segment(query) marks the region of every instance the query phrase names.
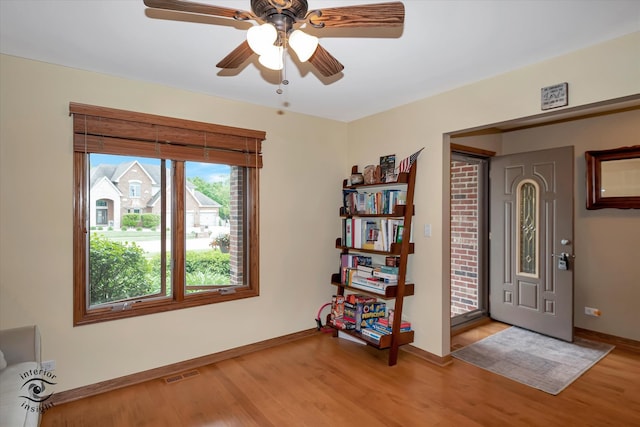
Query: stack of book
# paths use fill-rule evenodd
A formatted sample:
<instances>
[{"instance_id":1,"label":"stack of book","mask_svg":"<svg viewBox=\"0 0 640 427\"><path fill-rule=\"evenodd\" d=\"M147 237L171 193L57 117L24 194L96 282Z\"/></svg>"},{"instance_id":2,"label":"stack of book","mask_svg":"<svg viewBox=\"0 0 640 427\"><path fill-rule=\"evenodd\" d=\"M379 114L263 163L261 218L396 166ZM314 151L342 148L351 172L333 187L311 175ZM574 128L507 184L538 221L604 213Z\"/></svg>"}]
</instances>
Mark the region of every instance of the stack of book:
<instances>
[{"instance_id":1,"label":"stack of book","mask_svg":"<svg viewBox=\"0 0 640 427\"><path fill-rule=\"evenodd\" d=\"M398 283L398 278L399 268L397 267L380 266L372 271L373 276L383 280L386 284L394 284L394 285Z\"/></svg>"},{"instance_id":2,"label":"stack of book","mask_svg":"<svg viewBox=\"0 0 640 427\"><path fill-rule=\"evenodd\" d=\"M379 342L381 338L384 334L381 333L371 328L368 328L361 330L361 334L372 339L377 342Z\"/></svg>"},{"instance_id":3,"label":"stack of book","mask_svg":"<svg viewBox=\"0 0 640 427\"><path fill-rule=\"evenodd\" d=\"M379 342L382 336L392 334L392 326L389 322L389 319L385 317L386 318L378 318L375 322L371 323L369 327L364 328L360 331L362 335L369 337L375 341ZM411 331L411 326L410 322L403 320L400 328L400 332L407 332Z\"/></svg>"},{"instance_id":4,"label":"stack of book","mask_svg":"<svg viewBox=\"0 0 640 427\"><path fill-rule=\"evenodd\" d=\"M332 309L330 321L334 327L345 330L352 329L360 331L365 328L368 328L380 318L384 317L386 313L386 306L385 302L378 302L376 298L367 295L355 294L351 294L344 297L340 296L334 296L332 300Z\"/></svg>"},{"instance_id":5,"label":"stack of book","mask_svg":"<svg viewBox=\"0 0 640 427\"><path fill-rule=\"evenodd\" d=\"M391 267L380 265L359 265L356 267L342 267L341 274L341 283L354 288L370 291L376 293L385 293L388 286L394 286L398 284L398 267Z\"/></svg>"},{"instance_id":6,"label":"stack of book","mask_svg":"<svg viewBox=\"0 0 640 427\"><path fill-rule=\"evenodd\" d=\"M382 333L388 334L392 334L392 323L389 322L389 318L381 318L371 326L376 330ZM400 326L400 332L407 332L411 330L411 323L407 321L403 320Z\"/></svg>"}]
</instances>

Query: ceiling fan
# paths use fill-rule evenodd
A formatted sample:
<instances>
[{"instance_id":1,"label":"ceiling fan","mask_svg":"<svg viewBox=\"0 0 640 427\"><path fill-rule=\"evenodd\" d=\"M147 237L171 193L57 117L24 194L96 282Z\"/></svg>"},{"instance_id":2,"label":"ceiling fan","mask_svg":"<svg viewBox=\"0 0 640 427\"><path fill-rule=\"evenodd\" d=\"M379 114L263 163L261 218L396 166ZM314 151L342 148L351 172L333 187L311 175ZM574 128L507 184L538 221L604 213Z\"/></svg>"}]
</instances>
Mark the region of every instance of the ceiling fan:
<instances>
[{"instance_id":1,"label":"ceiling fan","mask_svg":"<svg viewBox=\"0 0 640 427\"><path fill-rule=\"evenodd\" d=\"M182 0L144 0L144 4L150 8L192 13L234 19L240 21L254 21L258 24L250 28L247 33L247 39L219 62L216 66L223 69L237 68L255 53L259 55L259 61L263 66L275 70L283 69L283 54L289 47L294 51L301 62L309 62L326 78L341 72L345 67L318 43L317 37L307 34L300 29L308 26L318 29L324 28L393 27L402 26L404 22L404 6L402 2L392 2L318 9L309 11L307 0L251 0L251 12Z\"/></svg>"}]
</instances>

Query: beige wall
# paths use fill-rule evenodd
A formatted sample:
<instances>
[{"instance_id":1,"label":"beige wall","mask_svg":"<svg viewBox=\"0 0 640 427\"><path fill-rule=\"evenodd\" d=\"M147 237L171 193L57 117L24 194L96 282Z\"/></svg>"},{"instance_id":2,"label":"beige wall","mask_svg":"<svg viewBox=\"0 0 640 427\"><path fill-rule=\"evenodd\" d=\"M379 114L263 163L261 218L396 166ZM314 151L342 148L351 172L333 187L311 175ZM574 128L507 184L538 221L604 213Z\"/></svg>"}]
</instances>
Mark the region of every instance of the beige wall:
<instances>
[{"instance_id":1,"label":"beige wall","mask_svg":"<svg viewBox=\"0 0 640 427\"><path fill-rule=\"evenodd\" d=\"M540 87L568 80L572 106L640 93L639 33L474 84L348 124L293 114L277 115L275 110L149 84L10 57L0 56L0 328L36 323L42 328L44 359L57 359L58 392L312 327L317 308L330 297L329 275L336 269L337 254L333 244L339 233L339 189L352 164L376 163L381 155L395 153L399 159L425 146L419 161L415 221L416 251L408 270L416 284L416 295L406 300L406 313L416 327L416 346L438 355L449 353L448 238L448 146L442 141L445 133L539 113ZM86 103L266 131L265 167L261 173L261 297L246 300L72 328L72 174L70 101ZM432 224L433 237L422 237L423 224Z\"/></svg>"},{"instance_id":2,"label":"beige wall","mask_svg":"<svg viewBox=\"0 0 640 427\"><path fill-rule=\"evenodd\" d=\"M612 209L586 210L586 172L584 152L588 150L600 150L640 144L640 109L627 112L535 128L503 134L503 154L573 145L575 157L574 202L575 221L574 250L576 257L574 268L574 326L640 341L640 312L638 306L640 292L640 211ZM603 314L598 319L584 314L584 306L599 308Z\"/></svg>"},{"instance_id":3,"label":"beige wall","mask_svg":"<svg viewBox=\"0 0 640 427\"><path fill-rule=\"evenodd\" d=\"M448 140L443 134L540 114L540 88L565 81L569 83L570 107L587 104L640 93L640 52L637 47L640 43L640 32L463 87L376 115L350 123L349 128L349 163L364 165L374 161L379 154L388 154L389 148L393 146L399 159L422 147L426 147L419 159L416 189L416 214L414 220L415 252L409 265L408 273L416 285L416 294L405 301L405 313L416 328L415 345L432 353L442 355L449 354L449 238L448 177L449 171ZM618 325L608 330L614 334L628 332L628 326ZM424 224L432 224L432 237L423 237ZM640 324L636 313L635 324Z\"/></svg>"},{"instance_id":4,"label":"beige wall","mask_svg":"<svg viewBox=\"0 0 640 427\"><path fill-rule=\"evenodd\" d=\"M0 234L0 329L38 323L42 333L43 358L57 360L58 392L315 327L314 319L320 305L329 300L333 290L329 282L338 262L334 239L339 235L339 221L335 214L341 201L339 189L349 166L340 154L346 144L347 124L295 114L278 115L276 109L263 108L141 82L127 80L1 55L0 60ZM256 298L72 328L72 121L68 114L69 101L78 102L266 131L267 139L263 144L264 166L260 176L261 296Z\"/></svg>"}]
</instances>

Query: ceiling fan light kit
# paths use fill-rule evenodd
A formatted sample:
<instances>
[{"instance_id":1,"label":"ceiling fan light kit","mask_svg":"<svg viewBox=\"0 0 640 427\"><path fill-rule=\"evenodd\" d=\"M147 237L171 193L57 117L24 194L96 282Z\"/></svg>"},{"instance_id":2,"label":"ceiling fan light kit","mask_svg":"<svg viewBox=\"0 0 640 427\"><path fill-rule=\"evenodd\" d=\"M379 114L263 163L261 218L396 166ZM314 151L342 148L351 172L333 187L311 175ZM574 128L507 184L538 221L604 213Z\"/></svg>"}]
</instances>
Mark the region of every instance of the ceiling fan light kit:
<instances>
[{"instance_id":1,"label":"ceiling fan light kit","mask_svg":"<svg viewBox=\"0 0 640 427\"><path fill-rule=\"evenodd\" d=\"M263 55L268 51L270 46L273 46L278 37L277 29L272 25L268 23L260 25L251 27L247 32L247 41L254 52L259 55Z\"/></svg>"},{"instance_id":2,"label":"ceiling fan light kit","mask_svg":"<svg viewBox=\"0 0 640 427\"><path fill-rule=\"evenodd\" d=\"M318 38L307 34L300 30L293 30L288 37L288 43L281 41L287 37L279 34L275 26L269 23L264 24L251 27L247 32L247 41L253 52L259 55L259 62L266 67L273 70L279 70L283 68L283 63L284 45L290 46L296 54L301 62L306 62L313 54L317 48L318 44Z\"/></svg>"},{"instance_id":3,"label":"ceiling fan light kit","mask_svg":"<svg viewBox=\"0 0 640 427\"><path fill-rule=\"evenodd\" d=\"M283 58L284 50L282 46L271 45L263 54L259 55L259 63L269 69L274 70L282 70L284 66L284 62Z\"/></svg>"},{"instance_id":4,"label":"ceiling fan light kit","mask_svg":"<svg viewBox=\"0 0 640 427\"><path fill-rule=\"evenodd\" d=\"M289 40L289 45L295 52L301 62L307 62L309 59L315 52L319 43L319 41L317 37L307 34L298 29L290 33Z\"/></svg>"},{"instance_id":5,"label":"ceiling fan light kit","mask_svg":"<svg viewBox=\"0 0 640 427\"><path fill-rule=\"evenodd\" d=\"M393 2L319 9L308 11L308 0L251 0L251 12L221 7L184 0L143 0L145 5L151 8L206 15L245 21L250 20L255 21L258 25L251 27L247 32L247 39L216 65L220 68L227 69L238 68L254 53L259 55L259 63L268 68L280 71L284 66L283 55L290 45L301 63L309 61L324 77L330 77L339 73L344 69L343 65L320 45L317 37L299 30L307 24L315 29L334 28L398 27L404 24L404 6L402 2Z\"/></svg>"}]
</instances>

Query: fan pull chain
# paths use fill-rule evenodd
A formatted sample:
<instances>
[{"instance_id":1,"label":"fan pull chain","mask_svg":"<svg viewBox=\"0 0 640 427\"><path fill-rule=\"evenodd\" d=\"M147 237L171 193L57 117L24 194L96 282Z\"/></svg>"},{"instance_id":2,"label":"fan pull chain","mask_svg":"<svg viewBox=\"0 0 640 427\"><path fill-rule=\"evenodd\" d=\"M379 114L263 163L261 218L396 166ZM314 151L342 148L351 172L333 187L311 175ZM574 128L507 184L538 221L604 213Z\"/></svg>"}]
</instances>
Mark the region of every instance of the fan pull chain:
<instances>
[{"instance_id":1,"label":"fan pull chain","mask_svg":"<svg viewBox=\"0 0 640 427\"><path fill-rule=\"evenodd\" d=\"M287 67L286 55L288 54L287 38L285 36L283 39L283 67L280 71L280 81L278 89L277 88L276 93L280 95L284 92L282 88L283 84L285 86L289 84L286 73Z\"/></svg>"}]
</instances>

